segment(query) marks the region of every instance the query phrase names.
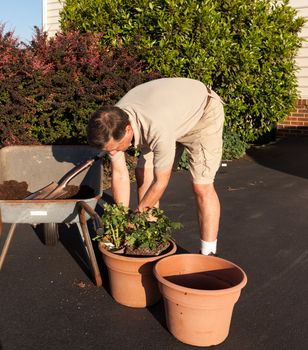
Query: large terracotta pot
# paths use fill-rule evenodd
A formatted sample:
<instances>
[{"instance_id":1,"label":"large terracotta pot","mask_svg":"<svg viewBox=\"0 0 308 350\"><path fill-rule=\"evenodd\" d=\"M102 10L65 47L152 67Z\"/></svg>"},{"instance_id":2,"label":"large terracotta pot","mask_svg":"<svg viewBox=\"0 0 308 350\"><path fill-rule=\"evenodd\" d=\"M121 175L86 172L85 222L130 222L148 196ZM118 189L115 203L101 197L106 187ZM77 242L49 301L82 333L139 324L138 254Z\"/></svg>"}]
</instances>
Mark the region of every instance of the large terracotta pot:
<instances>
[{"instance_id":1,"label":"large terracotta pot","mask_svg":"<svg viewBox=\"0 0 308 350\"><path fill-rule=\"evenodd\" d=\"M155 304L161 299L161 294L158 287L158 283L153 273L154 264L159 260L176 252L176 246L174 242L170 240L170 246L165 253L154 257L137 257L125 256L110 252L101 245L99 245L99 248L102 253L104 262L107 266L110 285L111 296L120 304L131 307L142 308Z\"/></svg>"},{"instance_id":2,"label":"large terracotta pot","mask_svg":"<svg viewBox=\"0 0 308 350\"><path fill-rule=\"evenodd\" d=\"M207 346L216 345L224 341L228 336L234 304L236 303L240 295L241 289L247 284L247 278L245 273L240 267L229 261L220 258L195 254L179 254L162 259L155 265L154 270L155 276L159 282L159 287L163 296L165 308L166 320L169 331L179 340L187 344L198 346Z\"/></svg>"}]
</instances>

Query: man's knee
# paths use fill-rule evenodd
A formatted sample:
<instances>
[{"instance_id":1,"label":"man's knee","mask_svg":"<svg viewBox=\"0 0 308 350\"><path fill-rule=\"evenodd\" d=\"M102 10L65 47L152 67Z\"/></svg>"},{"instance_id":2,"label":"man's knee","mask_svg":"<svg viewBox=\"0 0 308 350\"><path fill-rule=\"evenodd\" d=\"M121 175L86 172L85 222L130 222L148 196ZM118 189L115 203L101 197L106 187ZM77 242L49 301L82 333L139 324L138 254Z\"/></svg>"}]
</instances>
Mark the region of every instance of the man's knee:
<instances>
[{"instance_id":1,"label":"man's knee","mask_svg":"<svg viewBox=\"0 0 308 350\"><path fill-rule=\"evenodd\" d=\"M213 183L205 184L201 184L193 183L192 185L194 193L197 197L206 197L214 193L216 193Z\"/></svg>"}]
</instances>

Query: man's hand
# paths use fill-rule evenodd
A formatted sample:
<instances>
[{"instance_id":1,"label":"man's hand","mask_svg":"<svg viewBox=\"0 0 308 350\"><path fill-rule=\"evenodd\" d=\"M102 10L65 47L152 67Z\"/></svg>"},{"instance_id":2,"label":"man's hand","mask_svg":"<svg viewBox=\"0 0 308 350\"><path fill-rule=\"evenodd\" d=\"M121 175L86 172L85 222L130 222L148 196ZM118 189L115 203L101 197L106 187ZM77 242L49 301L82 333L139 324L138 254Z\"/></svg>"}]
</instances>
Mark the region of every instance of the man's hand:
<instances>
[{"instance_id":1,"label":"man's hand","mask_svg":"<svg viewBox=\"0 0 308 350\"><path fill-rule=\"evenodd\" d=\"M141 212L145 211L149 208L153 208L158 201L159 201L163 194L169 182L170 177L171 175L172 169L169 169L165 170L154 170L154 180L149 188L141 200L138 206L137 210Z\"/></svg>"}]
</instances>

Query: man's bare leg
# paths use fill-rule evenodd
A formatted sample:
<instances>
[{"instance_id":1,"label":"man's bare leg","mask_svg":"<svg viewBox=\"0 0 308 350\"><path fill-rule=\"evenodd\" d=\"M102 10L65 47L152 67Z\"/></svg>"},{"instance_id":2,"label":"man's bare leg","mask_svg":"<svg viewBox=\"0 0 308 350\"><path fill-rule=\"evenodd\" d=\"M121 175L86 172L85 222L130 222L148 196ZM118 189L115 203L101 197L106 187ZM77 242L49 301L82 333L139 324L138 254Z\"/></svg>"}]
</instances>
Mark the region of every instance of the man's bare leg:
<instances>
[{"instance_id":1,"label":"man's bare leg","mask_svg":"<svg viewBox=\"0 0 308 350\"><path fill-rule=\"evenodd\" d=\"M207 242L211 245L215 246L213 253L216 253L216 245L215 241L217 240L219 226L220 216L220 204L219 199L216 192L213 184L193 184L193 188L196 199L200 231L200 237L203 242Z\"/></svg>"}]
</instances>

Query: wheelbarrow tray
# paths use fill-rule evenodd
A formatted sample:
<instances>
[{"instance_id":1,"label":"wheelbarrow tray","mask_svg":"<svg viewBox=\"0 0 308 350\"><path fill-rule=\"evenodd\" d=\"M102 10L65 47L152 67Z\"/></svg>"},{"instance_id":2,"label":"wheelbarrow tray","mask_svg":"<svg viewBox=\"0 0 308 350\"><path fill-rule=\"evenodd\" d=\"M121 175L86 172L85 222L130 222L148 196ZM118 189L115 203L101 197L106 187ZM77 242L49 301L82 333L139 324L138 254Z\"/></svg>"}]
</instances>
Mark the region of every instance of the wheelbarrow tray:
<instances>
[{"instance_id":1,"label":"wheelbarrow tray","mask_svg":"<svg viewBox=\"0 0 308 350\"><path fill-rule=\"evenodd\" d=\"M97 154L97 150L85 145L58 145L50 146L32 145L26 146L10 146L0 149L0 166L1 170L0 179L0 183L11 180L19 182L25 181L28 185L28 191L33 192L39 189L54 181L57 182L62 176L79 163L87 160ZM1 220L5 223L28 223L32 224L45 223L70 223L79 222L77 202L81 199L56 199L52 200L44 199L37 200L0 200ZM70 185L83 186L88 186L94 190L94 197L82 200L88 204L91 208L95 208L97 202L102 195L103 169L101 162L96 162L92 166L76 176L70 183Z\"/></svg>"},{"instance_id":2,"label":"wheelbarrow tray","mask_svg":"<svg viewBox=\"0 0 308 350\"><path fill-rule=\"evenodd\" d=\"M0 200L0 238L2 231L3 223L9 223L10 227L0 254L0 271L2 267L15 231L17 224L21 223L32 224L44 224L48 229L45 233L53 241L57 236L57 223L76 223L80 233L87 254L92 275L97 286L102 286L102 279L93 248L87 224L88 218L97 219L97 215L94 209L102 194L103 188L103 167L101 162L95 162L91 167L84 170L70 181L70 185L87 186L93 190L94 197L86 199L62 199ZM33 192L53 182L57 182L70 170L80 163L94 157L99 152L89 146L82 145L74 146L69 145L41 146L10 146L0 149L0 183L11 180L28 183L28 191Z\"/></svg>"}]
</instances>

